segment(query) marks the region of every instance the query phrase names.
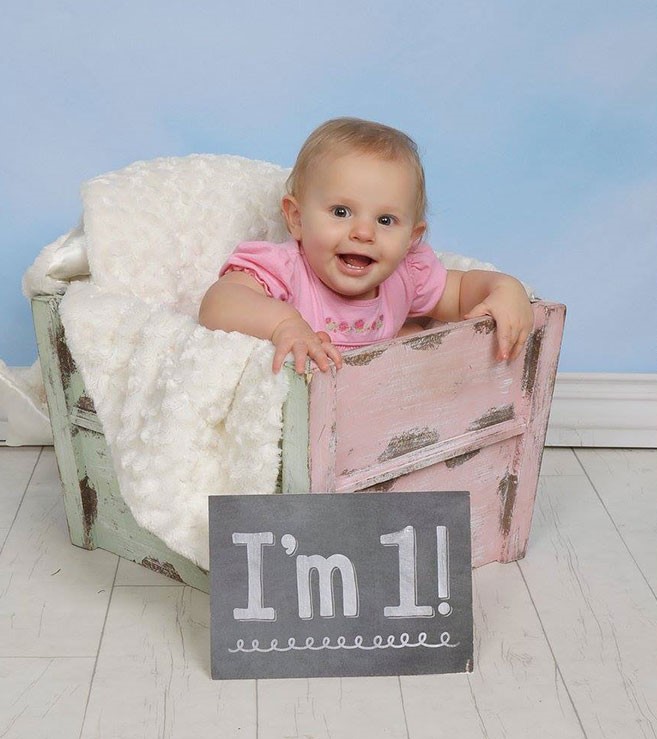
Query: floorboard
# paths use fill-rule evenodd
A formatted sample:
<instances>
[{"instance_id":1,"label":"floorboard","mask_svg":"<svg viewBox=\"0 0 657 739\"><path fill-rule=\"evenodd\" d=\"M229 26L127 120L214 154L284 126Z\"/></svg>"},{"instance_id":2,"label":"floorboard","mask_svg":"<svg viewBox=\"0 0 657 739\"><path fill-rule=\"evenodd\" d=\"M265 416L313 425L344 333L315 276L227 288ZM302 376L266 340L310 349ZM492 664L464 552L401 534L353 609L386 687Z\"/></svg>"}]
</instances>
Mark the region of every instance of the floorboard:
<instances>
[{"instance_id":1,"label":"floorboard","mask_svg":"<svg viewBox=\"0 0 657 739\"><path fill-rule=\"evenodd\" d=\"M657 602L587 477L583 476L547 477L541 480L534 517L533 541L527 558L519 564L566 686L587 736L591 738L621 737L625 739L657 736L657 639Z\"/></svg>"},{"instance_id":2,"label":"floorboard","mask_svg":"<svg viewBox=\"0 0 657 739\"><path fill-rule=\"evenodd\" d=\"M644 449L630 450L615 449L611 450L581 449L575 455L596 491L607 512L613 521L623 541L652 589L653 594L657 594L657 451Z\"/></svg>"},{"instance_id":3,"label":"floorboard","mask_svg":"<svg viewBox=\"0 0 657 739\"><path fill-rule=\"evenodd\" d=\"M0 451L0 552L3 547L7 536L15 518L41 452L41 447L27 447L13 448L3 447Z\"/></svg>"}]
</instances>

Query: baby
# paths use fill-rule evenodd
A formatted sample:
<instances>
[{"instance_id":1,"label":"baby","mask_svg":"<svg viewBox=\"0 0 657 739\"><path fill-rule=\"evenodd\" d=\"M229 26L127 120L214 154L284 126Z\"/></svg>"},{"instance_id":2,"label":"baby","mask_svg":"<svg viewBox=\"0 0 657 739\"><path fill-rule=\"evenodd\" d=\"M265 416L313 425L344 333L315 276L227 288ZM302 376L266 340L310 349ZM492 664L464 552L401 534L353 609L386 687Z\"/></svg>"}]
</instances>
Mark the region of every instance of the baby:
<instances>
[{"instance_id":1,"label":"baby","mask_svg":"<svg viewBox=\"0 0 657 739\"><path fill-rule=\"evenodd\" d=\"M426 230L426 198L424 173L415 143L405 134L387 126L353 118L340 118L323 123L304 143L287 183L287 193L282 200L282 211L292 240L282 244L250 242L240 244L222 267L219 279L207 290L200 307L199 322L208 328L236 331L272 341L275 347L273 371L278 372L289 353L293 354L295 370L302 374L308 356L325 372L331 359L339 369L342 365L341 350L351 349L398 336L407 318L425 316L445 323L489 314L497 323L498 360L511 360L518 355L532 327L533 315L524 287L514 278L497 272L446 270L422 238Z\"/></svg>"}]
</instances>

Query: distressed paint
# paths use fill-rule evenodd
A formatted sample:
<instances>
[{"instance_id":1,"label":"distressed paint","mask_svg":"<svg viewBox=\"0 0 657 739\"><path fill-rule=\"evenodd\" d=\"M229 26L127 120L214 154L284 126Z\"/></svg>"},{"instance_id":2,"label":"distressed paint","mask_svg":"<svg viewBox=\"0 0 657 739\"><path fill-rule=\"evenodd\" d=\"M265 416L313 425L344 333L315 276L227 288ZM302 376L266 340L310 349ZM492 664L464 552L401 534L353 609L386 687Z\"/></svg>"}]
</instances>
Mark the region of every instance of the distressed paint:
<instances>
[{"instance_id":1,"label":"distressed paint","mask_svg":"<svg viewBox=\"0 0 657 739\"><path fill-rule=\"evenodd\" d=\"M171 563L167 562L163 563L156 559L151 557L146 557L141 560L140 564L148 569L161 574L175 581L183 583L184 581Z\"/></svg>"},{"instance_id":2,"label":"distressed paint","mask_svg":"<svg viewBox=\"0 0 657 739\"><path fill-rule=\"evenodd\" d=\"M515 504L508 534L504 540L501 561L512 561L524 556L528 543L539 472L557 369L566 310L561 304L538 303L533 306L535 313L535 332L540 332L540 346L527 347L526 352L538 354L538 359L525 360L526 367L536 364L536 371L530 373L531 386L524 389L530 401L528 429L517 449L513 467L518 479Z\"/></svg>"},{"instance_id":3,"label":"distressed paint","mask_svg":"<svg viewBox=\"0 0 657 739\"><path fill-rule=\"evenodd\" d=\"M365 349L349 354L345 354L343 357L344 364L351 366L365 366L381 356L385 353L385 348L379 349Z\"/></svg>"},{"instance_id":4,"label":"distressed paint","mask_svg":"<svg viewBox=\"0 0 657 739\"><path fill-rule=\"evenodd\" d=\"M515 417L514 405L510 404L499 408L492 408L487 410L483 415L472 422L467 429L473 431L486 428L511 420Z\"/></svg>"},{"instance_id":5,"label":"distressed paint","mask_svg":"<svg viewBox=\"0 0 657 739\"><path fill-rule=\"evenodd\" d=\"M443 340L450 332L450 330L443 330L445 331L427 334L422 334L403 341L404 346L416 351L423 351L435 349L441 344Z\"/></svg>"},{"instance_id":6,"label":"distressed paint","mask_svg":"<svg viewBox=\"0 0 657 739\"><path fill-rule=\"evenodd\" d=\"M445 460L446 467L450 469L459 466L469 461L475 457L480 453L481 449L477 449L470 452L456 456L450 459Z\"/></svg>"},{"instance_id":7,"label":"distressed paint","mask_svg":"<svg viewBox=\"0 0 657 739\"><path fill-rule=\"evenodd\" d=\"M388 492L392 490L396 483L399 478L391 478L387 480L361 489L357 492Z\"/></svg>"},{"instance_id":8,"label":"distressed paint","mask_svg":"<svg viewBox=\"0 0 657 739\"><path fill-rule=\"evenodd\" d=\"M63 325L59 322L50 332L51 342L54 346L58 360L61 376L61 380L65 390L68 388L71 377L76 370L75 364L66 342Z\"/></svg>"},{"instance_id":9,"label":"distressed paint","mask_svg":"<svg viewBox=\"0 0 657 739\"><path fill-rule=\"evenodd\" d=\"M422 428L411 429L393 437L389 442L382 454L378 457L378 461L382 462L393 459L425 447L438 443L440 439L439 434L433 429L426 427Z\"/></svg>"},{"instance_id":10,"label":"distressed paint","mask_svg":"<svg viewBox=\"0 0 657 739\"><path fill-rule=\"evenodd\" d=\"M475 333L487 335L492 333L495 329L495 321L491 318L485 318L485 319L476 321L473 325L473 329Z\"/></svg>"},{"instance_id":11,"label":"distressed paint","mask_svg":"<svg viewBox=\"0 0 657 739\"><path fill-rule=\"evenodd\" d=\"M518 486L518 475L512 474L508 470L501 480L497 490L501 500L500 525L503 536L507 537L510 532Z\"/></svg>"},{"instance_id":12,"label":"distressed paint","mask_svg":"<svg viewBox=\"0 0 657 739\"><path fill-rule=\"evenodd\" d=\"M70 409L81 393L82 384L75 372L75 366L67 346L58 313L59 297L55 296L36 297L32 302L36 337L49 412L58 467L62 483L63 498L70 538L75 545L86 548L94 548L93 527L85 526L85 514L80 485L85 473L79 453L77 430L69 422Z\"/></svg>"},{"instance_id":13,"label":"distressed paint","mask_svg":"<svg viewBox=\"0 0 657 739\"><path fill-rule=\"evenodd\" d=\"M545 327L543 326L532 332L528 338L523 369L522 388L524 393L531 394L533 390L538 368L541 347L545 332Z\"/></svg>"},{"instance_id":14,"label":"distressed paint","mask_svg":"<svg viewBox=\"0 0 657 739\"><path fill-rule=\"evenodd\" d=\"M80 397L78 401L77 406L80 410L86 411L90 413L95 413L95 407L92 400L88 395L85 394Z\"/></svg>"},{"instance_id":15,"label":"distressed paint","mask_svg":"<svg viewBox=\"0 0 657 739\"><path fill-rule=\"evenodd\" d=\"M98 503L96 491L92 486L88 477L85 475L79 484L83 513L83 532L85 544L84 548L91 549L96 548L93 544L93 530L97 515L97 505Z\"/></svg>"}]
</instances>

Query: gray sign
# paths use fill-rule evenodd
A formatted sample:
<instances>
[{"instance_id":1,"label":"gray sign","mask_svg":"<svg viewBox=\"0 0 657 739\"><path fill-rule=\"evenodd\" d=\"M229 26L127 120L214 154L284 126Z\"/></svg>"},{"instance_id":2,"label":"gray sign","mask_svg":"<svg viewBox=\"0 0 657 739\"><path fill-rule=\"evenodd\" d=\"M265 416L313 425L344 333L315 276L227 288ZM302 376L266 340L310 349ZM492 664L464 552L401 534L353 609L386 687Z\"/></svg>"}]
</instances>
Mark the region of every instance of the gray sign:
<instances>
[{"instance_id":1,"label":"gray sign","mask_svg":"<svg viewBox=\"0 0 657 739\"><path fill-rule=\"evenodd\" d=\"M472 671L473 646L469 494L462 492L380 493L210 496L210 545L212 678L217 679L414 674Z\"/></svg>"}]
</instances>

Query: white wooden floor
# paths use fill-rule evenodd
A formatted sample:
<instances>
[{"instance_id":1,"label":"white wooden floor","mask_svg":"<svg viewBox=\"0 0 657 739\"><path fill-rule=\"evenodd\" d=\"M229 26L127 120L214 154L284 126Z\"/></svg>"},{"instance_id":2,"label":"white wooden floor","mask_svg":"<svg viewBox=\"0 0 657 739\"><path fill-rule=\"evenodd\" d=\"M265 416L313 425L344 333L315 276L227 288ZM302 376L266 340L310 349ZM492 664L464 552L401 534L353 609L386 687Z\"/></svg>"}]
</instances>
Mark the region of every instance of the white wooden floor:
<instances>
[{"instance_id":1,"label":"white wooden floor","mask_svg":"<svg viewBox=\"0 0 657 739\"><path fill-rule=\"evenodd\" d=\"M528 738L567 739L574 737L629 739L657 736L657 450L546 450L528 555L521 563L486 566L474 571L475 670L471 675L212 682L209 675L209 597L99 550L88 552L69 545L52 448L4 448L0 448L0 731L2 739L154 738L343 739Z\"/></svg>"}]
</instances>

